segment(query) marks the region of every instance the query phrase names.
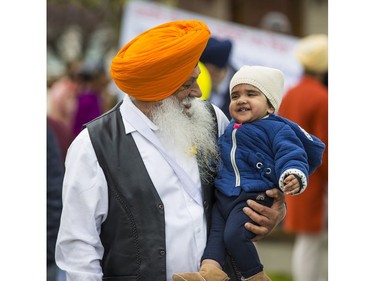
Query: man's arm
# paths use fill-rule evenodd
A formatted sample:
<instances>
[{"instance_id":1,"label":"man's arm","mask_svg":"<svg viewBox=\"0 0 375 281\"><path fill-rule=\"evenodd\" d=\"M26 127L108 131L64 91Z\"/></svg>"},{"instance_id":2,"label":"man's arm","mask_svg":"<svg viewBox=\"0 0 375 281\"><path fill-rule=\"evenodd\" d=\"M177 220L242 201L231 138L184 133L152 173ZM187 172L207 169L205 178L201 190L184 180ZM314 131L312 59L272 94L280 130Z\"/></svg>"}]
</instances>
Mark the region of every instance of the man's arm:
<instances>
[{"instance_id":1,"label":"man's arm","mask_svg":"<svg viewBox=\"0 0 375 281\"><path fill-rule=\"evenodd\" d=\"M259 226L249 222L245 223L245 228L250 231L257 235L252 239L253 243L262 239L271 233L276 226L283 220L286 214L286 208L284 194L278 189L274 188L266 191L266 194L274 199L273 206L269 207L264 206L252 200L247 201L249 207L246 207L242 210Z\"/></svg>"},{"instance_id":2,"label":"man's arm","mask_svg":"<svg viewBox=\"0 0 375 281\"><path fill-rule=\"evenodd\" d=\"M103 172L98 163L86 129L85 128L73 142L69 148L66 160L66 170L63 187L63 207L59 232L56 247L56 262L59 267L66 272L67 281L78 280L84 280L97 281L102 280L102 269L100 263L104 250L99 236L101 224L106 216L108 203L108 195L107 186Z\"/></svg>"}]
</instances>

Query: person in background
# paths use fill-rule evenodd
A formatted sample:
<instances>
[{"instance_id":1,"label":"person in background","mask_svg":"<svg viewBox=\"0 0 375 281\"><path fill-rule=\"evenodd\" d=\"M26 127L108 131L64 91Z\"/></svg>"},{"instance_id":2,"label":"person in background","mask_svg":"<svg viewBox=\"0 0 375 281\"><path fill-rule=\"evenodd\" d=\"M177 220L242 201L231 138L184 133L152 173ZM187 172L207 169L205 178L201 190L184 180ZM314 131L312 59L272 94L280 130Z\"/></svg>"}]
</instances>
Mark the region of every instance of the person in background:
<instances>
[{"instance_id":1,"label":"person in background","mask_svg":"<svg viewBox=\"0 0 375 281\"><path fill-rule=\"evenodd\" d=\"M48 90L47 95L47 124L53 129L60 147L63 161L65 160L67 150L73 139L73 127L74 117L76 113L77 105L77 96L80 85L77 81L72 79L68 76L63 76L53 83Z\"/></svg>"},{"instance_id":2,"label":"person in background","mask_svg":"<svg viewBox=\"0 0 375 281\"><path fill-rule=\"evenodd\" d=\"M280 105L284 88L284 80L283 73L278 69L261 66L244 66L235 73L230 83L230 91L231 101L229 108L232 120L219 139L221 162L215 182L216 192L216 202L213 208L211 229L199 272L179 273L173 275L173 281L197 281L201 280L214 281L230 280L228 276L222 269L224 265L227 252L233 257L237 264L244 281L264 281L271 280L264 271L256 248L251 240L256 236L242 227L249 219L242 211L249 199L254 200L265 206L271 206L274 199L267 196L264 192L276 186L287 195L301 194L306 188L308 184L308 176L321 164L324 144L314 136L310 135L296 124L284 118L275 115Z\"/></svg>"},{"instance_id":3,"label":"person in background","mask_svg":"<svg viewBox=\"0 0 375 281\"><path fill-rule=\"evenodd\" d=\"M107 113L87 124L75 139L69 149L65 165L66 169L63 188L63 207L56 249L56 261L58 266L66 272L68 280L81 280L124 279L145 281L154 280L164 280L171 281L173 272L198 270L200 260L205 246L213 199L213 179L218 158L217 139L229 122L220 109L200 99L201 93L197 81L200 71L198 62L210 36L210 31L204 22L196 20L181 20L162 24L145 31L123 46L112 60L111 75L116 84L124 93L123 101ZM275 199L270 208L252 201L244 211L250 218L245 227L257 235L254 239L261 239L270 233L285 216L284 195L275 188L266 193ZM236 275L232 264L229 259L225 269L234 280L240 280Z\"/></svg>"},{"instance_id":4,"label":"person in background","mask_svg":"<svg viewBox=\"0 0 375 281\"><path fill-rule=\"evenodd\" d=\"M200 61L204 64L208 71L210 75L211 81L211 91L209 101L220 108L228 118L230 118L229 109L230 97L228 88L230 80L235 72L235 68L231 65L230 61L230 57L232 49L232 42L229 40L222 40L215 37L210 37L206 47L201 56Z\"/></svg>"},{"instance_id":5,"label":"person in background","mask_svg":"<svg viewBox=\"0 0 375 281\"><path fill-rule=\"evenodd\" d=\"M291 28L291 24L289 18L284 13L277 11L269 11L262 17L260 22L259 27L264 30L278 33L283 34L291 35L292 31Z\"/></svg>"},{"instance_id":6,"label":"person in background","mask_svg":"<svg viewBox=\"0 0 375 281\"><path fill-rule=\"evenodd\" d=\"M109 82L109 79L104 69L104 65L101 63L93 63L87 62L83 64L82 68L79 74L80 80L82 85L77 98L77 108L73 124L73 133L74 137L77 136L82 129L83 125L104 113L106 110L104 102L106 93L105 90Z\"/></svg>"},{"instance_id":7,"label":"person in background","mask_svg":"<svg viewBox=\"0 0 375 281\"><path fill-rule=\"evenodd\" d=\"M47 123L47 167L46 171L47 177L46 181L47 193L47 260L47 281L51 281L64 280L57 277L63 276L63 274L56 265L55 260L55 250L56 242L60 221L62 206L62 189L64 170L62 155L58 141L52 128Z\"/></svg>"},{"instance_id":8,"label":"person in background","mask_svg":"<svg viewBox=\"0 0 375 281\"><path fill-rule=\"evenodd\" d=\"M326 145L322 164L309 179L309 188L297 198L291 197L287 198L288 213L284 221L283 226L286 232L295 234L295 241L292 258L293 281L315 281L320 280L323 271L322 256L327 246L327 208L328 186L328 88L324 83L328 69L328 37L324 34L313 34L300 39L296 46L296 55L304 69L304 73L300 82L285 94L278 114L299 124L309 132L321 139Z\"/></svg>"}]
</instances>

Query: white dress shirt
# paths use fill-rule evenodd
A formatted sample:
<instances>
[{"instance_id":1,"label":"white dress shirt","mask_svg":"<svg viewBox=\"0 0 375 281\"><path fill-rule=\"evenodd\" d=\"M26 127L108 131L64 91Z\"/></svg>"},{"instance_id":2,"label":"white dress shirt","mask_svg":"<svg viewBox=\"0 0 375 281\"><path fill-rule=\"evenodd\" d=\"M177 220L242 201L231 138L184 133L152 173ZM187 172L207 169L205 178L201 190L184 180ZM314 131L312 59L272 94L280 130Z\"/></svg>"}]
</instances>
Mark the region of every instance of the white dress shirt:
<instances>
[{"instance_id":1,"label":"white dress shirt","mask_svg":"<svg viewBox=\"0 0 375 281\"><path fill-rule=\"evenodd\" d=\"M125 96L124 101L120 108L127 135L131 132L152 181L164 205L165 214L167 281L171 280L172 274L176 272L195 271L199 269L200 259L205 248L207 233L206 223L202 203L193 198L184 188L184 179L176 173L176 167L172 167L173 162L189 176L189 180L201 191L200 178L196 158L175 149L173 145L168 145L168 140L156 138L155 143L151 141L135 128L145 127L157 137L157 127ZM67 273L67 280L102 280L102 271L100 263L104 250L99 237L101 225L106 219L108 208L108 197L107 184L102 170L99 165L86 128L84 129L71 144L66 157L66 169L63 187L63 208L56 248L56 264ZM214 106L219 126L219 135L221 135L229 122L223 113L218 108ZM137 118L127 118L135 114ZM168 146L168 150L161 151Z\"/></svg>"}]
</instances>

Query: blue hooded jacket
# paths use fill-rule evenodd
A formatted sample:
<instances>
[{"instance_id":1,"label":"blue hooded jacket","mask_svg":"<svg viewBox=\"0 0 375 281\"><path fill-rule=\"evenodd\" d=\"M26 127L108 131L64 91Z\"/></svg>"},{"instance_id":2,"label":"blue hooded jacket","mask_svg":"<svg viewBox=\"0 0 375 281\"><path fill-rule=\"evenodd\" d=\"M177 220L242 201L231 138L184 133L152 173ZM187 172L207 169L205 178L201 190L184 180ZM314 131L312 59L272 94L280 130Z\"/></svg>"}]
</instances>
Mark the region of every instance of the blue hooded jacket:
<instances>
[{"instance_id":1,"label":"blue hooded jacket","mask_svg":"<svg viewBox=\"0 0 375 281\"><path fill-rule=\"evenodd\" d=\"M232 120L219 140L219 146L222 160L218 170L218 174L215 181L216 188L228 196L236 196L240 194L241 189L247 192L260 192L277 187L281 189L284 186L283 181L286 176L290 174L295 174L299 176L303 185L301 192L306 188L308 177L315 169L321 165L323 153L325 147L324 143L314 136L309 134L297 124L287 119L273 114L271 114L264 118L250 123L241 124L237 124Z\"/></svg>"}]
</instances>

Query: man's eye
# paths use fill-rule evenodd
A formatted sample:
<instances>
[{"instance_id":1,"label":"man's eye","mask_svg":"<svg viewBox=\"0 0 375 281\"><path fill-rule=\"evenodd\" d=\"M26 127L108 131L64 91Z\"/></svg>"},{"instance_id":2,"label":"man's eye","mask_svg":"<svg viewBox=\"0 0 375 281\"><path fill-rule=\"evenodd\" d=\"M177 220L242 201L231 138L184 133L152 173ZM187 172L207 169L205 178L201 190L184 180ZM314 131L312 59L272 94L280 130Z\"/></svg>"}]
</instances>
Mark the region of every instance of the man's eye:
<instances>
[{"instance_id":1,"label":"man's eye","mask_svg":"<svg viewBox=\"0 0 375 281\"><path fill-rule=\"evenodd\" d=\"M182 85L183 90L184 89L187 89L191 88L194 83L190 83L192 84L186 84Z\"/></svg>"}]
</instances>

